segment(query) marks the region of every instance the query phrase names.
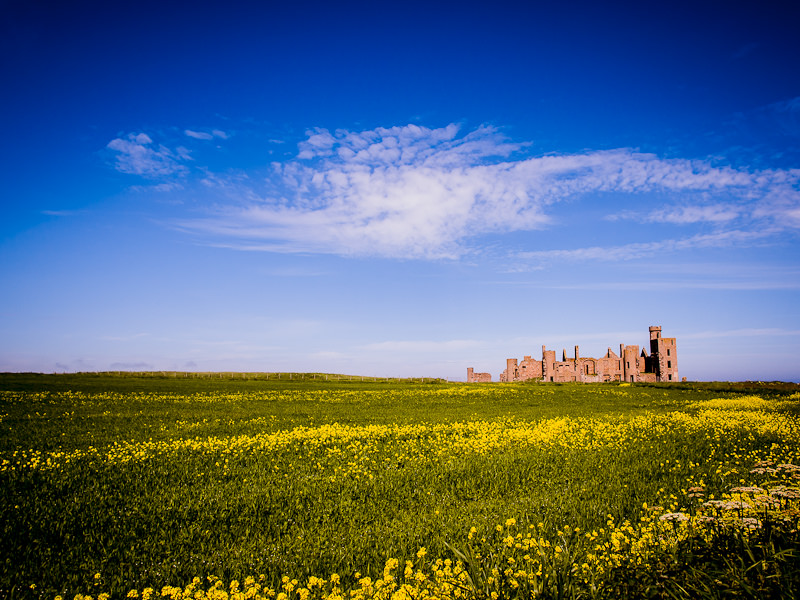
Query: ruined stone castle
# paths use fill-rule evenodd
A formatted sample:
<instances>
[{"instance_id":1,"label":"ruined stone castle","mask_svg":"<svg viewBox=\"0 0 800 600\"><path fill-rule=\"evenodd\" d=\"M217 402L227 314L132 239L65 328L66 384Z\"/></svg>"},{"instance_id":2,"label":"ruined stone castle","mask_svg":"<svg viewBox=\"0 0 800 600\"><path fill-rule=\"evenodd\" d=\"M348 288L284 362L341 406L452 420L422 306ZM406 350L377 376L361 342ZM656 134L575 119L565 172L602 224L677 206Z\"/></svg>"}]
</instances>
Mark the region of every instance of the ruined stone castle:
<instances>
[{"instance_id":1,"label":"ruined stone castle","mask_svg":"<svg viewBox=\"0 0 800 600\"><path fill-rule=\"evenodd\" d=\"M644 347L640 353L638 345L628 345L620 344L620 351L618 355L609 348L607 354L601 358L581 357L579 353L579 347L575 345L574 358L568 358L564 349L561 361L556 361L556 352L542 347L542 360L535 360L530 356L526 356L520 361L515 358L506 359L506 368L500 376L500 382L516 382L534 379L549 382L661 382L678 381L676 338L661 338L661 326L650 326L649 330L650 336L650 355ZM473 368L467 368L467 382L491 382L490 373L475 373Z\"/></svg>"}]
</instances>

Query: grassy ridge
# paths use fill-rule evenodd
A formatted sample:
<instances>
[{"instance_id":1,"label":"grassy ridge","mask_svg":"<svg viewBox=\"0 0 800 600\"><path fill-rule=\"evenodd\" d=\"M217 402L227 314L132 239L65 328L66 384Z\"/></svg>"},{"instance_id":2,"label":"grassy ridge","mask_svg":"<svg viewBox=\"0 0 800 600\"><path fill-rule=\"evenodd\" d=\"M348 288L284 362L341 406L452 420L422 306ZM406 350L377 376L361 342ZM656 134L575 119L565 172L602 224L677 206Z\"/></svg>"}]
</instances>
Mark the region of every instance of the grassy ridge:
<instances>
[{"instance_id":1,"label":"grassy ridge","mask_svg":"<svg viewBox=\"0 0 800 600\"><path fill-rule=\"evenodd\" d=\"M365 386L372 388L382 385L388 386L424 384L446 384L445 380L433 378L381 378L342 374L296 373L170 372L118 372L65 373L59 374L25 373L0 373L0 389L7 391L42 391L129 392L133 391L182 393L220 391L250 391L264 389L278 389L283 386L289 389L308 388L334 388L339 389L343 386ZM696 392L724 392L750 394L789 394L800 391L800 384L787 382L747 382L674 382L666 384L637 384L637 388L645 387L658 388L669 391L684 390ZM572 384L551 384L550 387L576 387ZM543 387L532 381L531 386Z\"/></svg>"},{"instance_id":2,"label":"grassy ridge","mask_svg":"<svg viewBox=\"0 0 800 600\"><path fill-rule=\"evenodd\" d=\"M702 486L705 499L720 498L738 484L792 485L792 471L751 475L750 469L761 461L798 464L797 402L783 387L749 383L727 393L709 386L389 384L351 382L163 379L61 376L2 376L7 391L0 394L0 490L1 498L0 597L55 597L102 590L123 598L129 590L188 584L195 576L228 582L262 574L264 587L281 590L283 576L303 580L337 574L344 589L363 589L362 578L381 579L388 559L424 563L417 554L424 546L429 560L465 558L473 546L472 566L491 569L510 552L497 529L513 520L513 532L534 531L554 549L570 527L575 555L567 570L575 590L590 590L589 575L604 575L608 594L619 592L625 559L645 556L633 546L644 529L626 533L621 524L649 518L644 503L699 517L698 505L686 489ZM529 586L514 587L500 575L484 577L482 587L475 571L473 593L530 589L532 574L515 578ZM597 542L574 531L627 535L628 551L597 551ZM761 390L758 410L732 412L711 402L720 398L737 399L746 410L752 385ZM554 567L538 576L542 594L559 595L558 588L541 582ZM793 575L784 573L776 590L791 584ZM791 552L791 535L779 538Z\"/></svg>"},{"instance_id":3,"label":"grassy ridge","mask_svg":"<svg viewBox=\"0 0 800 600\"><path fill-rule=\"evenodd\" d=\"M234 372L134 372L120 371L114 372L70 373L58 374L26 373L0 373L0 389L11 391L90 391L103 392L156 391L189 393L194 391L245 390L273 389L283 386L293 389L309 386L367 385L444 384L446 380L435 378L384 378L342 374L273 372L238 373Z\"/></svg>"}]
</instances>

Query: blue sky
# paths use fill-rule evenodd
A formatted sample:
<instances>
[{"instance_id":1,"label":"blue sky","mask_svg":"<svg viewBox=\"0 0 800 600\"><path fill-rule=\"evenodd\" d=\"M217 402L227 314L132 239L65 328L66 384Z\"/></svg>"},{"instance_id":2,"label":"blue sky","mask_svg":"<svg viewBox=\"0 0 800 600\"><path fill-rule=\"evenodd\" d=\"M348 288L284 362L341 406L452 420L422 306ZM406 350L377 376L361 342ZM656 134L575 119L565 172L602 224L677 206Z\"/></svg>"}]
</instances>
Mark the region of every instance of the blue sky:
<instances>
[{"instance_id":1,"label":"blue sky","mask_svg":"<svg viewBox=\"0 0 800 600\"><path fill-rule=\"evenodd\" d=\"M0 3L0 70L4 124L0 234L0 371L155 370L309 371L464 379L467 366L499 376L507 357L540 356L541 346L598 357L621 343L645 345L649 324L678 339L680 375L693 379L800 380L800 70L800 4L786 2L566 3L297 3L45 2L14 0Z\"/></svg>"}]
</instances>

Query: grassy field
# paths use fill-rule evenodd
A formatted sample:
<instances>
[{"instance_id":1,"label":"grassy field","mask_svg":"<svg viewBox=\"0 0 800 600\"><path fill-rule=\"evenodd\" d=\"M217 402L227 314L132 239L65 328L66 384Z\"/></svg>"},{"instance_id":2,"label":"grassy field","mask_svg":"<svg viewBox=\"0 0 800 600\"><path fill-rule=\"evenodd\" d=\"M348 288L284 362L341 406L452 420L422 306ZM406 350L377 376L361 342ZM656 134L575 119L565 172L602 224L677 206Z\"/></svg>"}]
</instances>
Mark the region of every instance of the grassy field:
<instances>
[{"instance_id":1,"label":"grassy field","mask_svg":"<svg viewBox=\"0 0 800 600\"><path fill-rule=\"evenodd\" d=\"M800 388L793 384L743 383L649 385L451 384L442 382L326 380L318 376L266 377L255 374L0 375L0 598L110 597L241 600L249 598L393 598L794 597L799 594Z\"/></svg>"}]
</instances>

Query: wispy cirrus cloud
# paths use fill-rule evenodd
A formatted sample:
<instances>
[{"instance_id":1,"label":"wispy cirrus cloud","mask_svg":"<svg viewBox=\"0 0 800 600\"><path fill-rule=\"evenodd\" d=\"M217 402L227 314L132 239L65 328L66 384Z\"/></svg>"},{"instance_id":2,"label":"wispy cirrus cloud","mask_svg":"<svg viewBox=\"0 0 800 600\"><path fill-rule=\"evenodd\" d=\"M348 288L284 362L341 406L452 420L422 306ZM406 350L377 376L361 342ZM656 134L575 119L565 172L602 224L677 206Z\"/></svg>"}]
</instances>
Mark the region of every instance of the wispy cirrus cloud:
<instances>
[{"instance_id":1,"label":"wispy cirrus cloud","mask_svg":"<svg viewBox=\"0 0 800 600\"><path fill-rule=\"evenodd\" d=\"M792 138L796 140L800 135L800 96L768 104L753 112L750 116L762 129L766 126L779 133L786 138Z\"/></svg>"},{"instance_id":2,"label":"wispy cirrus cloud","mask_svg":"<svg viewBox=\"0 0 800 600\"><path fill-rule=\"evenodd\" d=\"M79 215L87 212L83 210L41 210L40 213L47 216L58 217L70 217Z\"/></svg>"},{"instance_id":3,"label":"wispy cirrus cloud","mask_svg":"<svg viewBox=\"0 0 800 600\"><path fill-rule=\"evenodd\" d=\"M506 142L493 128L483 127L459 137L457 125L435 130L411 125L363 132L313 130L300 145L296 160L273 164L271 192L255 201L247 189L240 193L249 200L242 206L232 206L207 219L182 222L185 228L219 237L242 249L287 252L316 252L349 255L375 255L406 258L432 258L455 257L463 252L460 242L472 231L480 233L513 229L536 229L548 220L539 209L542 200L528 197L530 190L513 171L514 163L498 162L522 146Z\"/></svg>"},{"instance_id":4,"label":"wispy cirrus cloud","mask_svg":"<svg viewBox=\"0 0 800 600\"><path fill-rule=\"evenodd\" d=\"M115 139L107 144L107 148L114 152L114 168L123 173L138 175L153 179L180 174L187 172L187 168L184 163L191 159L189 150L183 147L178 147L174 151L162 144L156 144L146 133L138 133Z\"/></svg>"},{"instance_id":5,"label":"wispy cirrus cloud","mask_svg":"<svg viewBox=\"0 0 800 600\"><path fill-rule=\"evenodd\" d=\"M732 115L721 128L708 132L704 137L712 140L719 149L720 159L750 166L768 165L772 167L780 165L789 170L795 169L800 159L800 96L771 103Z\"/></svg>"},{"instance_id":6,"label":"wispy cirrus cloud","mask_svg":"<svg viewBox=\"0 0 800 600\"><path fill-rule=\"evenodd\" d=\"M197 131L186 129L184 132L185 135L191 138L202 140L212 140L216 138L224 139L228 139L228 134L222 130L214 129L209 132L203 131Z\"/></svg>"},{"instance_id":7,"label":"wispy cirrus cloud","mask_svg":"<svg viewBox=\"0 0 800 600\"><path fill-rule=\"evenodd\" d=\"M679 239L672 239L650 242L625 244L616 246L597 246L572 249L564 249L522 252L516 253L516 258L535 263L549 263L553 261L590 261L595 260L613 262L639 259L669 252L702 248L715 248L754 243L764 240L775 234L774 230L747 231L735 230L697 235Z\"/></svg>"},{"instance_id":8,"label":"wispy cirrus cloud","mask_svg":"<svg viewBox=\"0 0 800 600\"><path fill-rule=\"evenodd\" d=\"M718 231L651 244L639 244L527 253L527 259L550 258L571 260L603 256L618 260L641 257L660 250L673 251L760 240L764 232L800 226L800 170L754 170L714 165L711 161L664 158L626 148L570 154L527 155L529 144L511 142L495 127L482 126L468 132L454 124L432 129L415 125L361 131L309 129L294 158L272 164L267 173L232 174L204 171L198 182L222 198L205 217L180 220L178 227L202 236L210 244L242 250L431 259L456 258L475 251L475 240L480 236L541 229L552 224L554 206L566 200L575 201L591 195L596 203L619 193L642 197L651 210L619 212L610 207L611 219L680 225L710 223ZM108 147L118 152L116 169L155 178L180 173L188 156L154 143L145 133L112 140ZM187 136L204 140L217 134L184 130Z\"/></svg>"},{"instance_id":9,"label":"wispy cirrus cloud","mask_svg":"<svg viewBox=\"0 0 800 600\"><path fill-rule=\"evenodd\" d=\"M667 253L662 259L657 253L645 255L646 258L656 257L655 260L648 260L648 269L642 270L638 269L638 265L629 270L626 277L613 279L557 281L538 283L538 287L550 287L556 289L622 291L634 290L638 291L715 290L732 290L745 291L768 290L800 290L800 267L792 265L772 265L763 263L721 262L700 262L672 261Z\"/></svg>"},{"instance_id":10,"label":"wispy cirrus cloud","mask_svg":"<svg viewBox=\"0 0 800 600\"><path fill-rule=\"evenodd\" d=\"M700 205L678 206L663 207L647 213L639 213L632 211L625 211L608 215L606 221L632 220L644 223L661 223L684 224L707 223L722 223L732 221L740 217L747 208L732 204L715 204L706 206Z\"/></svg>"}]
</instances>

